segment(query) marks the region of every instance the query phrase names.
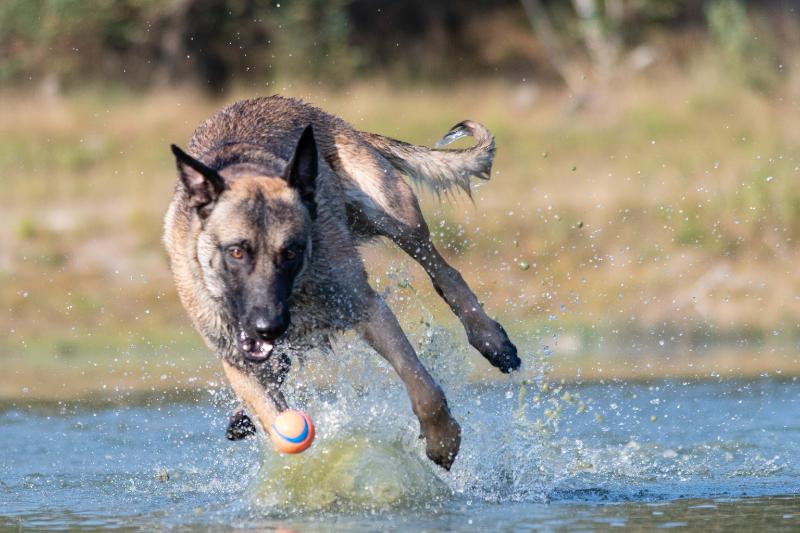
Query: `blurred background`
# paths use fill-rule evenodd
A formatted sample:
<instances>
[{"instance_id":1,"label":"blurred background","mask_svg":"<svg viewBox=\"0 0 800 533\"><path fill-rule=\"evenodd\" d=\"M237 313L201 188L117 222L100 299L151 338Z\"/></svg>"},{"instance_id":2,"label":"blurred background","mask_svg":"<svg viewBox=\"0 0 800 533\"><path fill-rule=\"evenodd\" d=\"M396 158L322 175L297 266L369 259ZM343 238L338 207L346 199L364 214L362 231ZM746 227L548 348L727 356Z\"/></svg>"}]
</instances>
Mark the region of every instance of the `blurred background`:
<instances>
[{"instance_id":1,"label":"blurred background","mask_svg":"<svg viewBox=\"0 0 800 533\"><path fill-rule=\"evenodd\" d=\"M218 378L218 365L191 327L179 303L160 241L162 220L176 178L169 143L185 146L196 125L223 105L248 96L278 94L305 99L363 129L430 146L453 124L468 117L486 124L497 137L498 152L492 180L475 188L474 201L459 196L440 203L429 192L419 191L438 246L468 280L492 314L504 321L525 356L527 378L544 371L561 380L800 375L800 75L800 8L795 1L678 0L405 0L240 0L6 0L0 3L0 338L0 398L70 398L127 391L203 387ZM492 374L486 364L465 347L464 335L419 268L386 243L365 248L374 285L385 293L423 352L431 335L448 339L447 349L461 350L476 380Z\"/></svg>"}]
</instances>

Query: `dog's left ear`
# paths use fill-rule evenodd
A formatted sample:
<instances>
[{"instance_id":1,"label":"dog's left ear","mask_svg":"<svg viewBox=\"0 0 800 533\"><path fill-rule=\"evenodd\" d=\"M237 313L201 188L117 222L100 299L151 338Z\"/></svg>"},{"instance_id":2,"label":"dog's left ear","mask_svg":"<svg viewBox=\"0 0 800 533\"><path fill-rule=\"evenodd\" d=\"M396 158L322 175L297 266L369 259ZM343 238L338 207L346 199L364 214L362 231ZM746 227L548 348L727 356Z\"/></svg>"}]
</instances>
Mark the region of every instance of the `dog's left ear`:
<instances>
[{"instance_id":1,"label":"dog's left ear","mask_svg":"<svg viewBox=\"0 0 800 533\"><path fill-rule=\"evenodd\" d=\"M300 137L293 156L284 173L284 177L290 186L297 190L303 202L307 207L312 218L316 218L316 203L315 199L316 179L318 172L318 154L312 126L308 125L303 131Z\"/></svg>"}]
</instances>

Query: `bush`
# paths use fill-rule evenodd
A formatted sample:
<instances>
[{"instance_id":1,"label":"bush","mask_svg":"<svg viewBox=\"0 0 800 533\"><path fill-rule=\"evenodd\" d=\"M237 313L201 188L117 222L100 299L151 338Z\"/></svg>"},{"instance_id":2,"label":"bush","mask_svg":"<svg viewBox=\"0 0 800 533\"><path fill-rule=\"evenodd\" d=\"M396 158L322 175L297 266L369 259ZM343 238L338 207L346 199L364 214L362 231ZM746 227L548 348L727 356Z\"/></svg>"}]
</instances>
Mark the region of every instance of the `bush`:
<instances>
[{"instance_id":1,"label":"bush","mask_svg":"<svg viewBox=\"0 0 800 533\"><path fill-rule=\"evenodd\" d=\"M772 91L777 83L777 55L774 47L769 44L765 36L757 34L742 0L714 0L708 5L707 18L710 35L718 47L722 64L726 72L751 87L763 91Z\"/></svg>"}]
</instances>

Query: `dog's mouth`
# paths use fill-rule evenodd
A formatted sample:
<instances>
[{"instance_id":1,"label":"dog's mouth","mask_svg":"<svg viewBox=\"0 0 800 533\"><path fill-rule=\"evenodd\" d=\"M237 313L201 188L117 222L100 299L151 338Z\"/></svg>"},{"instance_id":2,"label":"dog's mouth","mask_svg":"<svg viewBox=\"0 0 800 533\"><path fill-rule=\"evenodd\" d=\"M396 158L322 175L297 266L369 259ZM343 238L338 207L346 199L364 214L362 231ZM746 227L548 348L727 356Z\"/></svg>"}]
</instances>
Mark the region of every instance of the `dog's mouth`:
<instances>
[{"instance_id":1,"label":"dog's mouth","mask_svg":"<svg viewBox=\"0 0 800 533\"><path fill-rule=\"evenodd\" d=\"M266 361L272 354L274 346L274 340L257 339L248 335L245 331L241 330L239 334L238 345L239 349L247 360L258 363Z\"/></svg>"}]
</instances>

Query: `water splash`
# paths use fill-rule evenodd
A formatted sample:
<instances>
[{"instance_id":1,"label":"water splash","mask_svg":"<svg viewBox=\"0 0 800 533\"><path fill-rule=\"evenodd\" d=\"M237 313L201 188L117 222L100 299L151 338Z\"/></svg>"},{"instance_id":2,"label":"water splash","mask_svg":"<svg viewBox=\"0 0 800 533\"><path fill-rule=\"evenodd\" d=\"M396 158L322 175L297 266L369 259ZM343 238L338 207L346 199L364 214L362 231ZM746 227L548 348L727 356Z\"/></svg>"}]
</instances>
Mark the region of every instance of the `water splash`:
<instances>
[{"instance_id":1,"label":"water splash","mask_svg":"<svg viewBox=\"0 0 800 533\"><path fill-rule=\"evenodd\" d=\"M348 436L341 438L329 438L315 444L314 449L300 456L276 457L270 450L262 454L262 466L254 488L254 505L275 511L308 512L335 510L347 512L379 512L392 509L425 506L450 499L450 489L433 472L429 466L403 440L379 438L372 434L356 434L349 432Z\"/></svg>"},{"instance_id":2,"label":"water splash","mask_svg":"<svg viewBox=\"0 0 800 533\"><path fill-rule=\"evenodd\" d=\"M504 385L473 384L475 367L462 344L448 331L434 324L429 313L421 308L418 326L409 335L424 362L445 389L451 409L463 428L462 450L451 472L446 473L426 458L418 424L400 380L383 360L352 335L334 342L332 354L320 353L309 359L284 385L293 405L310 413L317 427L317 440L310 450L298 456L278 455L262 440L261 466L253 488L255 504L267 512L295 512L340 509L368 511L425 506L454 500L493 502L504 501L545 501L545 473L541 470L542 438L555 428L552 418L545 427L530 418L530 391L538 386L508 378Z\"/></svg>"}]
</instances>

